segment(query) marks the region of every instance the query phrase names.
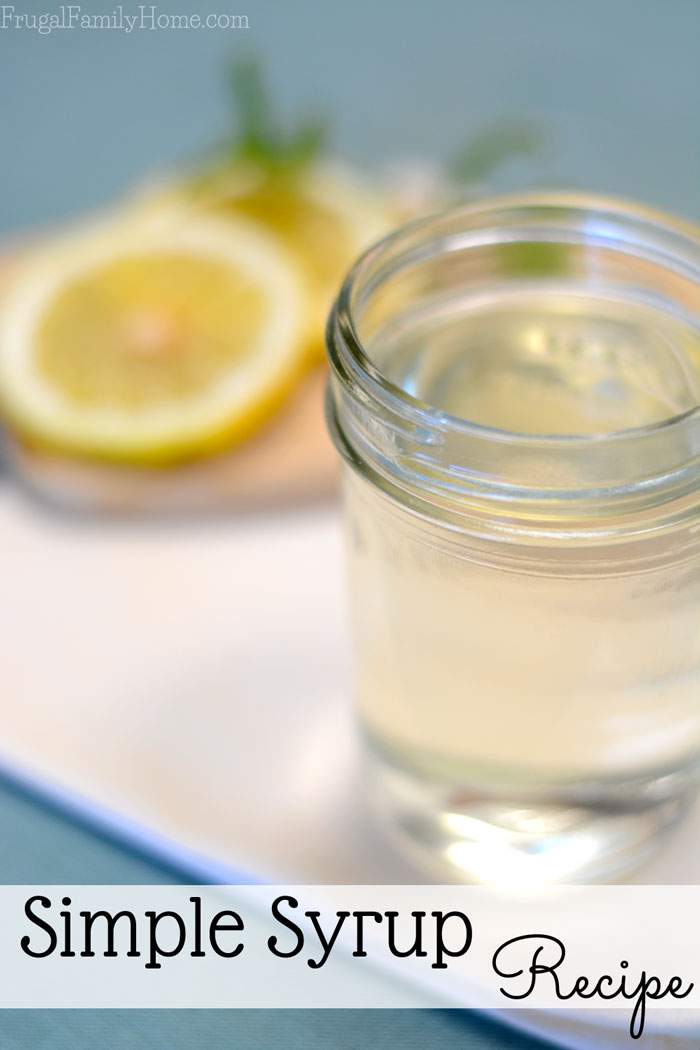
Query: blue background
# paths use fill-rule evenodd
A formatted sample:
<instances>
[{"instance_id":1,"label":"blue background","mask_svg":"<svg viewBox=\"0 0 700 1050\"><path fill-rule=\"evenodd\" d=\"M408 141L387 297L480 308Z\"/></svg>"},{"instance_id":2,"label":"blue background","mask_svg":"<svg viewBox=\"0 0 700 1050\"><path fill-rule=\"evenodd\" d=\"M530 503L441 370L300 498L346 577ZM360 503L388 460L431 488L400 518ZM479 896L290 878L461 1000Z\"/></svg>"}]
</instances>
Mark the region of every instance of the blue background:
<instances>
[{"instance_id":1,"label":"blue background","mask_svg":"<svg viewBox=\"0 0 700 1050\"><path fill-rule=\"evenodd\" d=\"M261 54L280 105L288 115L320 108L331 115L339 151L371 166L397 154L448 157L471 133L497 117L529 117L542 124L548 135L547 150L536 166L513 165L501 181L513 187L530 178L633 196L700 219L700 6L696 0L402 0L210 0L164 0L160 12L246 13L251 27L246 31L176 30L121 32L76 30L41 36L25 30L0 30L0 97L2 109L0 231L38 224L103 203L148 169L166 167L211 146L229 125L221 69L226 58L243 51ZM17 12L56 10L51 0L17 1ZM113 11L112 0L84 0L83 10L92 13Z\"/></svg>"}]
</instances>

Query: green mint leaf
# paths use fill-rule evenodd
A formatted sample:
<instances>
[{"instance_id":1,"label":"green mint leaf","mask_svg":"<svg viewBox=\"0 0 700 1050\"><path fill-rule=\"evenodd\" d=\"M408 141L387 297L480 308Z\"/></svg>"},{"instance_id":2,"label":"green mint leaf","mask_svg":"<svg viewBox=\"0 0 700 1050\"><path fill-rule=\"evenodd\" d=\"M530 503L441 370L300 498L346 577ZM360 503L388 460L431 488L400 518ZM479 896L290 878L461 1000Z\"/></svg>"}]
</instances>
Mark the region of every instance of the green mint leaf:
<instances>
[{"instance_id":1,"label":"green mint leaf","mask_svg":"<svg viewBox=\"0 0 700 1050\"><path fill-rule=\"evenodd\" d=\"M541 130L533 125L518 121L502 121L483 129L474 136L456 155L449 166L449 172L456 181L472 184L484 181L506 162L519 157L531 157L540 152L543 140Z\"/></svg>"},{"instance_id":2,"label":"green mint leaf","mask_svg":"<svg viewBox=\"0 0 700 1050\"><path fill-rule=\"evenodd\" d=\"M320 154L328 140L328 124L324 121L319 119L307 121L301 125L286 145L285 156L286 163L294 167L303 167Z\"/></svg>"},{"instance_id":3,"label":"green mint leaf","mask_svg":"<svg viewBox=\"0 0 700 1050\"><path fill-rule=\"evenodd\" d=\"M254 56L248 56L232 63L228 68L227 74L237 120L237 133L228 141L227 152L233 161L244 159L257 165L273 175L283 175L297 170L312 162L321 152L327 140L327 124L319 120L308 120L300 124L296 131L286 134L280 129L259 62Z\"/></svg>"},{"instance_id":4,"label":"green mint leaf","mask_svg":"<svg viewBox=\"0 0 700 1050\"><path fill-rule=\"evenodd\" d=\"M251 55L231 63L227 69L228 78L238 122L238 135L235 141L238 145L247 148L261 147L275 138L276 134L273 125L271 103L258 61Z\"/></svg>"}]
</instances>

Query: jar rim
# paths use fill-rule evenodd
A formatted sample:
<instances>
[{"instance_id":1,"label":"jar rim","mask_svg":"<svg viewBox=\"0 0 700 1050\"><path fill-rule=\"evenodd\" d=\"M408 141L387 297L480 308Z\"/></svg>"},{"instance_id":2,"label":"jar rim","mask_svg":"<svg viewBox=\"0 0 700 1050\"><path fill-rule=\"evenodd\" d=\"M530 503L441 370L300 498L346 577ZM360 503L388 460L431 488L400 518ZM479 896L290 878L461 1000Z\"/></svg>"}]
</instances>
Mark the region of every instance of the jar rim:
<instances>
[{"instance_id":1,"label":"jar rim","mask_svg":"<svg viewBox=\"0 0 700 1050\"><path fill-rule=\"evenodd\" d=\"M648 265L684 290L679 300L638 287L641 305L658 307L695 328L700 328L695 295L700 296L700 227L656 210L620 199L588 193L541 192L490 197L436 213L403 226L369 248L349 271L329 317L326 342L332 371L328 405L331 430L341 453L357 468L403 500L445 500L460 515L477 505L521 523L537 517L545 531L566 519L574 532L582 520L605 532L612 517L653 513L657 523L696 517L700 488L700 403L674 415L645 425L591 434L541 434L512 431L466 419L418 399L385 376L364 347L357 319L382 282L412 265L475 247L538 241L607 250ZM581 294L588 294L584 278Z\"/></svg>"},{"instance_id":2,"label":"jar rim","mask_svg":"<svg viewBox=\"0 0 700 1050\"><path fill-rule=\"evenodd\" d=\"M361 254L344 279L329 319L329 327L337 325L347 352L371 383L374 393L386 398L390 408L399 407L424 425L447 425L456 432L520 446L584 448L606 441L615 442L633 439L683 425L691 420L700 419L700 403L672 416L648 424L591 434L534 434L514 431L472 421L436 407L412 395L382 373L365 350L354 320L353 298L370 265L380 256L399 246L406 237L429 230L439 220L495 215L511 210L546 209L580 212L611 212L618 218L626 218L675 237L676 243L688 249L686 261L694 272L694 278L700 285L700 226L648 206L617 197L595 194L539 191L525 194L502 194L431 213L401 226L374 243ZM332 360L335 341L330 336L327 340Z\"/></svg>"}]
</instances>

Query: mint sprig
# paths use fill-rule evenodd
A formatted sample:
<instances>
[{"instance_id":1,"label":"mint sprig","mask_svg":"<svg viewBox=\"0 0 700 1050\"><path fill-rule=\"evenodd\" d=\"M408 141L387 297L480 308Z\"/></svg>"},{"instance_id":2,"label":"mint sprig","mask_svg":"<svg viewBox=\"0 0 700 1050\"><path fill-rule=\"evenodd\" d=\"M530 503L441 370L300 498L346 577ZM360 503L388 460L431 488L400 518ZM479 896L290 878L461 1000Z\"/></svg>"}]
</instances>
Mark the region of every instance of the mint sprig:
<instances>
[{"instance_id":1,"label":"mint sprig","mask_svg":"<svg viewBox=\"0 0 700 1050\"><path fill-rule=\"evenodd\" d=\"M224 143L223 152L229 161L247 161L255 164L271 174L284 174L296 172L317 158L327 143L328 125L323 119L304 119L293 131L284 131L280 126L258 60L251 56L232 62L227 71L227 79L237 120L236 133Z\"/></svg>"},{"instance_id":2,"label":"mint sprig","mask_svg":"<svg viewBox=\"0 0 700 1050\"><path fill-rule=\"evenodd\" d=\"M453 158L449 166L449 173L455 181L473 185L483 183L507 162L517 158L531 158L540 153L543 143L543 135L541 129L533 124L515 120L503 120L485 127L470 139Z\"/></svg>"}]
</instances>

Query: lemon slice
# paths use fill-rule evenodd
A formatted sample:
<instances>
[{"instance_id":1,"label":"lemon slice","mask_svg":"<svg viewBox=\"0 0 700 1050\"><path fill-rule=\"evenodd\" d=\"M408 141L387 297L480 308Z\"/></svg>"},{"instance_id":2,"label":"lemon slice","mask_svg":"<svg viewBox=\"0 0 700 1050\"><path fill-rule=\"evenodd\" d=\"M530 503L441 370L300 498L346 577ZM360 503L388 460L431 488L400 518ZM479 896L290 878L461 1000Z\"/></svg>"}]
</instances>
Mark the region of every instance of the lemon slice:
<instances>
[{"instance_id":1,"label":"lemon slice","mask_svg":"<svg viewBox=\"0 0 700 1050\"><path fill-rule=\"evenodd\" d=\"M294 173L270 174L244 161L208 174L196 183L176 182L144 189L135 204L155 210L177 200L188 200L219 216L227 215L234 221L242 216L263 227L278 239L295 262L302 280L306 299L305 337L308 357L313 360L322 358L326 319L343 277L359 253L397 224L399 212L389 204L387 197L347 166L335 163L318 163Z\"/></svg>"},{"instance_id":2,"label":"lemon slice","mask_svg":"<svg viewBox=\"0 0 700 1050\"><path fill-rule=\"evenodd\" d=\"M246 437L275 410L303 369L304 295L293 265L274 239L244 219L219 219L185 208L162 209L150 221L143 215L117 219L87 229L31 254L8 292L0 309L0 402L12 423L25 437L78 454L126 462L158 463L204 453Z\"/></svg>"},{"instance_id":3,"label":"lemon slice","mask_svg":"<svg viewBox=\"0 0 700 1050\"><path fill-rule=\"evenodd\" d=\"M380 196L349 170L338 165L325 164L313 167L291 179L268 179L258 185L232 192L223 202L233 215L245 215L264 225L278 236L295 259L305 280L307 295L306 335L308 348L314 357L322 354L326 320L333 300L348 269L361 252L390 229L395 223L389 208Z\"/></svg>"}]
</instances>

